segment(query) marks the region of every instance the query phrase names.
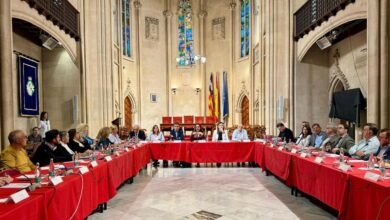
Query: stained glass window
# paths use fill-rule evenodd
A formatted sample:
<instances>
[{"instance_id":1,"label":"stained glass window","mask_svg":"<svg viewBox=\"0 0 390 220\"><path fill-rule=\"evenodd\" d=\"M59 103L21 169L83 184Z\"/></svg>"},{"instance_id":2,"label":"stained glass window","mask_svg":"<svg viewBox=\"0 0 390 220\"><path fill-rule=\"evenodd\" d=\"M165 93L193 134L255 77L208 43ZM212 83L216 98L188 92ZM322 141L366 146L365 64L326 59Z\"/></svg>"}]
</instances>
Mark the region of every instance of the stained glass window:
<instances>
[{"instance_id":1,"label":"stained glass window","mask_svg":"<svg viewBox=\"0 0 390 220\"><path fill-rule=\"evenodd\" d=\"M193 53L193 38L192 15L192 9L190 0L179 0L178 24L178 34L179 32L178 41L178 66L184 66L191 65L195 63Z\"/></svg>"},{"instance_id":2,"label":"stained glass window","mask_svg":"<svg viewBox=\"0 0 390 220\"><path fill-rule=\"evenodd\" d=\"M122 35L123 51L123 55L129 57L131 57L131 37L130 39L131 33L131 13L130 0L122 0Z\"/></svg>"},{"instance_id":3,"label":"stained glass window","mask_svg":"<svg viewBox=\"0 0 390 220\"><path fill-rule=\"evenodd\" d=\"M241 0L241 8L240 13L241 29L240 33L241 41L241 45L240 56L243 57L248 56L249 54L249 40L250 38L249 29L250 7L249 0Z\"/></svg>"},{"instance_id":4,"label":"stained glass window","mask_svg":"<svg viewBox=\"0 0 390 220\"><path fill-rule=\"evenodd\" d=\"M119 45L119 35L120 37L119 30L120 30L119 23L119 13L118 8L119 10L119 5L120 1L118 0L114 0L113 3L112 14L113 12L113 30L112 32L113 36L113 41L118 47Z\"/></svg>"}]
</instances>

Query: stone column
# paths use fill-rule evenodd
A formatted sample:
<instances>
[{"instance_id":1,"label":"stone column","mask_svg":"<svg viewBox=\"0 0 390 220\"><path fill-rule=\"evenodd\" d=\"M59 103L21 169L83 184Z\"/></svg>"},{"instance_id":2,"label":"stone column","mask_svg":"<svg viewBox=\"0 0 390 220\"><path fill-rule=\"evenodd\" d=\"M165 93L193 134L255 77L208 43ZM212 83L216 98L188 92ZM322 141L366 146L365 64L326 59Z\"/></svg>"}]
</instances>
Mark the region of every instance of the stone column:
<instances>
[{"instance_id":1,"label":"stone column","mask_svg":"<svg viewBox=\"0 0 390 220\"><path fill-rule=\"evenodd\" d=\"M172 116L172 101L171 84L172 64L172 16L173 14L171 10L170 11L171 6L171 2L170 0L166 0L166 5L165 12L164 10L163 14L165 17L165 24L166 30L165 28L166 38L166 60L167 64L166 69L166 83L167 87L166 88L167 108L166 110L168 115Z\"/></svg>"},{"instance_id":2,"label":"stone column","mask_svg":"<svg viewBox=\"0 0 390 220\"><path fill-rule=\"evenodd\" d=\"M234 99L234 95L235 87L233 81L233 77L235 74L235 57L236 53L235 46L235 32L236 34L235 28L236 12L235 14L237 3L233 0L232 0L230 4L231 16L231 35L230 62L230 73L228 73L228 87L230 92L229 97L230 101L229 102L229 118L228 125L232 125L236 122L234 121L235 117L235 112L234 105L235 107Z\"/></svg>"},{"instance_id":3,"label":"stone column","mask_svg":"<svg viewBox=\"0 0 390 220\"><path fill-rule=\"evenodd\" d=\"M388 52L389 52L388 48L389 44L388 31L388 6L389 8L388 0L381 0L380 9L380 92L380 128L387 128L389 125L389 88L388 90L389 84L389 70L388 65L389 59Z\"/></svg>"},{"instance_id":4,"label":"stone column","mask_svg":"<svg viewBox=\"0 0 390 220\"><path fill-rule=\"evenodd\" d=\"M379 79L380 72L379 65L380 43L379 39L380 35L380 19L379 21L380 13L380 0L375 0L367 2L368 8L367 31L369 33L367 36L368 58L368 63L367 67L368 79L367 105L367 122L379 124L379 90L380 86Z\"/></svg>"},{"instance_id":5,"label":"stone column","mask_svg":"<svg viewBox=\"0 0 390 220\"><path fill-rule=\"evenodd\" d=\"M200 67L201 84L200 103L200 115L206 115L207 111L208 105L206 105L207 88L206 69L206 64L203 63L199 61ZM199 33L200 54L201 56L205 56L205 38L204 31L205 27L204 22L205 24L205 18L207 15L207 11L203 9L203 1L201 1L201 8L198 16L199 18L199 29L200 35Z\"/></svg>"},{"instance_id":6,"label":"stone column","mask_svg":"<svg viewBox=\"0 0 390 220\"><path fill-rule=\"evenodd\" d=\"M12 32L11 4L10 0L1 0L0 4L0 60L1 78L0 76L1 92L1 137L0 137L2 146L6 146L8 133L14 128L13 122L14 120L13 104L12 94L13 90L12 89Z\"/></svg>"},{"instance_id":7,"label":"stone column","mask_svg":"<svg viewBox=\"0 0 390 220\"><path fill-rule=\"evenodd\" d=\"M139 123L142 128L142 120L141 122L142 116L142 103L141 94L142 96L141 83L141 44L140 21L141 17L140 14L140 10L142 6L141 2L139 0L135 0L137 1L134 1L135 15L136 20L135 24L136 48L136 57L137 83L137 89L138 115L138 125Z\"/></svg>"}]
</instances>

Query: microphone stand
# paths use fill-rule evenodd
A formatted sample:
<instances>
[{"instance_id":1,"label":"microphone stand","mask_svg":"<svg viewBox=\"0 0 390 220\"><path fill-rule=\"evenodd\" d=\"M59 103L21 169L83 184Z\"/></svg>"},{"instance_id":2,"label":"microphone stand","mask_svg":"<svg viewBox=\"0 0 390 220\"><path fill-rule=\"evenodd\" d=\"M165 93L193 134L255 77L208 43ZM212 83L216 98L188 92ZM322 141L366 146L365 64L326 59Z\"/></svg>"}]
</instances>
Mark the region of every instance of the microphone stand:
<instances>
[{"instance_id":1,"label":"microphone stand","mask_svg":"<svg viewBox=\"0 0 390 220\"><path fill-rule=\"evenodd\" d=\"M17 171L18 174L23 176L24 177L29 181L30 185L28 188L29 191L33 191L37 188L40 188L41 186L41 184L39 183L34 183L31 178L30 178L26 175L23 173L22 173L15 167L8 166L4 161L0 160L0 164L1 162L2 166L4 166L10 169L10 170Z\"/></svg>"}]
</instances>

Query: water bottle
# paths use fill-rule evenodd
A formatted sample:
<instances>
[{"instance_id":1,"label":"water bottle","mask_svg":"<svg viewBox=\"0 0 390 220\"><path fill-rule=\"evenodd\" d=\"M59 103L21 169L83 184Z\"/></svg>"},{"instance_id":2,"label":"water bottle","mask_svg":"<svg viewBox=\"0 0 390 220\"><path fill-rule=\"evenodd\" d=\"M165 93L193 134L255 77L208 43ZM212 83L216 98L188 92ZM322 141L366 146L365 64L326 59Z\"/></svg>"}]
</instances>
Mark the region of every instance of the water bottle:
<instances>
[{"instance_id":1,"label":"water bottle","mask_svg":"<svg viewBox=\"0 0 390 220\"><path fill-rule=\"evenodd\" d=\"M387 177L386 172L385 161L383 160L381 160L379 167L379 169L381 173L382 178L386 178Z\"/></svg>"},{"instance_id":2,"label":"water bottle","mask_svg":"<svg viewBox=\"0 0 390 220\"><path fill-rule=\"evenodd\" d=\"M49 170L49 175L50 177L54 177L55 175L55 166L54 165L53 158L50 159Z\"/></svg>"},{"instance_id":3,"label":"water bottle","mask_svg":"<svg viewBox=\"0 0 390 220\"><path fill-rule=\"evenodd\" d=\"M343 163L344 161L344 149L342 148L340 148L340 152L339 155L340 155L339 159L340 163Z\"/></svg>"},{"instance_id":4,"label":"water bottle","mask_svg":"<svg viewBox=\"0 0 390 220\"><path fill-rule=\"evenodd\" d=\"M78 159L78 153L77 150L73 156L73 160L74 166L75 167L79 166Z\"/></svg>"},{"instance_id":5,"label":"water bottle","mask_svg":"<svg viewBox=\"0 0 390 220\"><path fill-rule=\"evenodd\" d=\"M34 182L36 183L40 183L41 178L40 167L39 162L37 162L36 165L35 171Z\"/></svg>"},{"instance_id":6,"label":"water bottle","mask_svg":"<svg viewBox=\"0 0 390 220\"><path fill-rule=\"evenodd\" d=\"M367 169L370 170L374 168L375 166L374 158L373 153L371 153L369 159L367 163Z\"/></svg>"}]
</instances>

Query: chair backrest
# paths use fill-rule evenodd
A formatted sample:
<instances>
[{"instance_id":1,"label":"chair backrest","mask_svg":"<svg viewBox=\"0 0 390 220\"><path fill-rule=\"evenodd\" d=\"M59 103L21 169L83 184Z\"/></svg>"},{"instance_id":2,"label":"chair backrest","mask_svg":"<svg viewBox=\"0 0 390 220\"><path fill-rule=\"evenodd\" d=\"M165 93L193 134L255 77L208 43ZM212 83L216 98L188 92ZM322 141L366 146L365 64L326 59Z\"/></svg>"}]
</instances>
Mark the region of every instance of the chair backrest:
<instances>
[{"instance_id":1,"label":"chair backrest","mask_svg":"<svg viewBox=\"0 0 390 220\"><path fill-rule=\"evenodd\" d=\"M196 116L195 119L195 123L198 124L203 124L205 121L205 117L201 116Z\"/></svg>"},{"instance_id":2,"label":"chair backrest","mask_svg":"<svg viewBox=\"0 0 390 220\"><path fill-rule=\"evenodd\" d=\"M171 124L172 122L172 117L168 116L163 116L162 119L162 123L165 124Z\"/></svg>"},{"instance_id":3,"label":"chair backrest","mask_svg":"<svg viewBox=\"0 0 390 220\"><path fill-rule=\"evenodd\" d=\"M173 119L173 123L177 123L182 124L183 122L183 117L181 116L174 116Z\"/></svg>"},{"instance_id":4,"label":"chair backrest","mask_svg":"<svg viewBox=\"0 0 390 220\"><path fill-rule=\"evenodd\" d=\"M187 124L193 124L194 122L194 116L184 116L184 123Z\"/></svg>"},{"instance_id":5,"label":"chair backrest","mask_svg":"<svg viewBox=\"0 0 390 220\"><path fill-rule=\"evenodd\" d=\"M206 116L206 123L209 123L207 124L212 123L216 123L216 118L213 116Z\"/></svg>"}]
</instances>

